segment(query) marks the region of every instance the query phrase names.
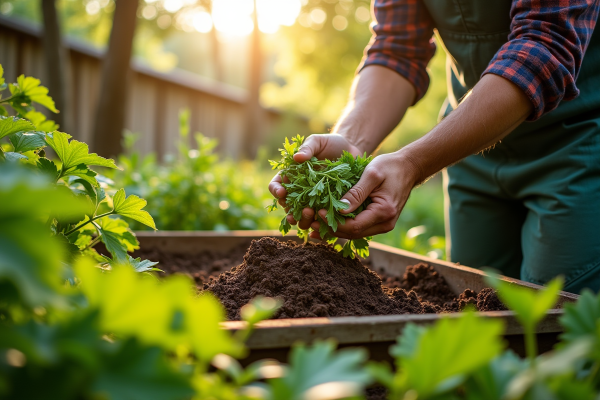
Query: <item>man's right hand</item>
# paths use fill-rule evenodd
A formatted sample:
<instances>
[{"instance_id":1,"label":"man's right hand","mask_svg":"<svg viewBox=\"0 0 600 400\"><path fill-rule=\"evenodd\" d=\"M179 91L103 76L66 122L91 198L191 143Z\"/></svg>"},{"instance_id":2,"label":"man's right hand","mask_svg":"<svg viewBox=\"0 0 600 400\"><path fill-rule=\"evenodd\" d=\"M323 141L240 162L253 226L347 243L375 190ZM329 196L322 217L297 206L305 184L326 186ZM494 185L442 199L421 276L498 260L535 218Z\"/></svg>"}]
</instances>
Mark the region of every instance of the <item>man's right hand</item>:
<instances>
[{"instance_id":1,"label":"man's right hand","mask_svg":"<svg viewBox=\"0 0 600 400\"><path fill-rule=\"evenodd\" d=\"M308 137L298 151L294 156L294 160L300 163L311 159L313 156L319 159L326 159L335 160L341 156L343 151L347 151L355 157L364 153L357 147L353 145L343 136L339 134L331 133L333 134L315 134ZM269 190L274 197L278 198L281 206L286 207L285 198L287 194L285 189L282 185L282 178L278 173L271 181L269 185ZM288 221L294 226L297 222L300 229L308 229L314 220L315 214L315 210L309 208L305 208L302 213L302 219L298 222L290 215L287 216Z\"/></svg>"}]
</instances>

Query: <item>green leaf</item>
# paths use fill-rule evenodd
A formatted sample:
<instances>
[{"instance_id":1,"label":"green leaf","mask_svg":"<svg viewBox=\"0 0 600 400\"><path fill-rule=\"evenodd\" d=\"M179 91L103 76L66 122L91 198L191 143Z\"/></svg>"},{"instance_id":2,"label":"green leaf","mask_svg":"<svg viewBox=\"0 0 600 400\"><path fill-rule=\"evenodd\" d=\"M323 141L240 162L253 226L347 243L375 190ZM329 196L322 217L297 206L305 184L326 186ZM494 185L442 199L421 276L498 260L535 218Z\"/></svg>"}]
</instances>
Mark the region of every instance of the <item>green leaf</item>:
<instances>
[{"instance_id":1,"label":"green leaf","mask_svg":"<svg viewBox=\"0 0 600 400\"><path fill-rule=\"evenodd\" d=\"M7 136L20 132L32 131L36 128L27 120L15 117L8 117L0 116L0 139Z\"/></svg>"},{"instance_id":2,"label":"green leaf","mask_svg":"<svg viewBox=\"0 0 600 400\"><path fill-rule=\"evenodd\" d=\"M113 198L113 205L115 213L135 220L156 230L156 227L153 219L147 211L141 210L147 205L147 201L135 195L131 195L127 197L124 189L119 189Z\"/></svg>"},{"instance_id":3,"label":"green leaf","mask_svg":"<svg viewBox=\"0 0 600 400\"><path fill-rule=\"evenodd\" d=\"M559 319L560 323L564 328L564 332L561 336L561 341L566 345L575 342L579 339L590 336L596 336L598 324L600 320L600 296L596 295L587 288L581 294L577 302L564 304L564 315Z\"/></svg>"},{"instance_id":4,"label":"green leaf","mask_svg":"<svg viewBox=\"0 0 600 400\"><path fill-rule=\"evenodd\" d=\"M21 160L26 160L29 158L28 157L22 154L14 152L7 152L3 154L7 162L11 162L13 163L17 162Z\"/></svg>"},{"instance_id":5,"label":"green leaf","mask_svg":"<svg viewBox=\"0 0 600 400\"><path fill-rule=\"evenodd\" d=\"M101 237L101 241L105 244L106 248L112 256L114 261L119 264L124 264L128 262L127 255L127 249L121 242L118 235L112 232L103 230L102 228L99 228L100 235Z\"/></svg>"},{"instance_id":6,"label":"green leaf","mask_svg":"<svg viewBox=\"0 0 600 400\"><path fill-rule=\"evenodd\" d=\"M399 383L403 391L414 390L424 398L436 393L442 393L452 389L464 381L467 376L487 364L501 352L503 346L501 337L503 330L503 325L501 321L484 319L471 312L466 312L458 318L442 318L435 326L428 328L426 332L420 334L417 347L411 355L402 344L399 344L401 351L396 350L399 354L397 361L399 368ZM418 336L413 332L410 337Z\"/></svg>"},{"instance_id":7,"label":"green leaf","mask_svg":"<svg viewBox=\"0 0 600 400\"><path fill-rule=\"evenodd\" d=\"M490 364L481 368L474 372L466 383L467 400L478 400L482 399L491 400L501 400L505 399L509 383L517 376L527 369L527 362L523 361L512 351L508 350L498 357L492 360Z\"/></svg>"},{"instance_id":8,"label":"green leaf","mask_svg":"<svg viewBox=\"0 0 600 400\"><path fill-rule=\"evenodd\" d=\"M89 154L89 149L87 144L74 140L68 141L72 137L64 132L54 131L56 132L46 134L46 141L50 147L54 150L63 163L63 171L79 165L80 164L101 166L111 168L119 168L114 164L114 160L101 157L94 153Z\"/></svg>"},{"instance_id":9,"label":"green leaf","mask_svg":"<svg viewBox=\"0 0 600 400\"><path fill-rule=\"evenodd\" d=\"M211 294L203 293L200 297L195 296L195 286L189 277L181 276L169 276L160 281L153 279L146 279L131 268L114 268L110 274L103 273L94 267L94 262L82 260L75 267L76 276L81 280L81 290L86 297L90 306L99 310L99 322L101 330L120 335L137 337L143 344L160 346L168 350L189 349L202 363L208 363L215 355L222 353L234 356L240 356L244 348L233 339L229 333L221 328L219 324L224 320L225 315L223 307Z\"/></svg>"},{"instance_id":10,"label":"green leaf","mask_svg":"<svg viewBox=\"0 0 600 400\"><path fill-rule=\"evenodd\" d=\"M18 86L21 93L28 97L33 102L35 102L47 108L53 112L58 114L58 111L55 107L55 103L49 95L48 97L48 89L45 87L40 85L41 81L38 79L31 77L25 77L24 75L20 75L17 79Z\"/></svg>"},{"instance_id":11,"label":"green leaf","mask_svg":"<svg viewBox=\"0 0 600 400\"><path fill-rule=\"evenodd\" d=\"M58 173L58 168L54 162L46 158L40 158L37 162L37 164L38 170L44 174L48 175L52 180L52 182L56 182L58 178L59 172Z\"/></svg>"},{"instance_id":12,"label":"green leaf","mask_svg":"<svg viewBox=\"0 0 600 400\"><path fill-rule=\"evenodd\" d=\"M108 231L113 233L118 236L119 241L125 246L128 252L131 252L140 248L139 243L132 231L129 227L128 223L122 219L113 217L107 217L102 218L97 221L104 231Z\"/></svg>"},{"instance_id":13,"label":"green leaf","mask_svg":"<svg viewBox=\"0 0 600 400\"><path fill-rule=\"evenodd\" d=\"M52 132L58 129L59 126L53 121L47 120L46 116L42 113L34 110L25 113L25 118L35 125L36 129L39 131L48 132Z\"/></svg>"},{"instance_id":14,"label":"green leaf","mask_svg":"<svg viewBox=\"0 0 600 400\"><path fill-rule=\"evenodd\" d=\"M22 153L28 151L40 149L46 145L45 139L45 135L42 133L23 133L19 132L12 135L9 138L14 148L14 151Z\"/></svg>"},{"instance_id":15,"label":"green leaf","mask_svg":"<svg viewBox=\"0 0 600 400\"><path fill-rule=\"evenodd\" d=\"M485 271L488 272L487 282L498 291L498 295L501 301L517 314L517 318L524 327L533 327L539 323L545 316L548 310L552 308L556 303L563 284L563 277L558 277L548 283L546 287L538 291L530 288L511 283L501 280L491 271Z\"/></svg>"},{"instance_id":16,"label":"green leaf","mask_svg":"<svg viewBox=\"0 0 600 400\"><path fill-rule=\"evenodd\" d=\"M59 240L49 234L48 228L44 223L50 214L77 215L86 207L71 194L54 188L47 179L26 169L6 164L0 166L0 238L0 281L9 282L17 291L23 302L31 307L53 304L57 306L64 305L66 299L59 295L62 291L62 278L65 271L62 261L66 259L66 252Z\"/></svg>"},{"instance_id":17,"label":"green leaf","mask_svg":"<svg viewBox=\"0 0 600 400\"><path fill-rule=\"evenodd\" d=\"M135 259L128 255L128 264L135 269L136 272L163 271L154 267L159 264L159 262L155 262L148 260L141 260L141 258L137 258Z\"/></svg>"},{"instance_id":18,"label":"green leaf","mask_svg":"<svg viewBox=\"0 0 600 400\"><path fill-rule=\"evenodd\" d=\"M5 90L6 86L5 81L5 79L3 75L4 71L2 65L0 65L0 91Z\"/></svg>"},{"instance_id":19,"label":"green leaf","mask_svg":"<svg viewBox=\"0 0 600 400\"><path fill-rule=\"evenodd\" d=\"M345 397L358 396L363 392L365 386L371 382L370 374L363 366L368 356L364 349L346 349L335 352L336 345L333 340L326 341L317 341L311 346L306 346L302 344L294 346L291 351L289 368L285 377L273 379L268 382L272 399L283 400L303 399L315 398L318 390L328 383L332 389L336 387L347 390Z\"/></svg>"},{"instance_id":20,"label":"green leaf","mask_svg":"<svg viewBox=\"0 0 600 400\"><path fill-rule=\"evenodd\" d=\"M390 356L397 358L405 358L413 356L424 333L427 332L427 328L413 323L408 323L404 329L396 344L390 347Z\"/></svg>"},{"instance_id":21,"label":"green leaf","mask_svg":"<svg viewBox=\"0 0 600 400\"><path fill-rule=\"evenodd\" d=\"M85 181L89 184L95 187L100 186L96 179L96 172L88 168L84 163L71 167L65 170L63 166L62 178L66 177L71 176L77 177Z\"/></svg>"},{"instance_id":22,"label":"green leaf","mask_svg":"<svg viewBox=\"0 0 600 400\"><path fill-rule=\"evenodd\" d=\"M92 391L97 398L104 397L114 400L179 400L191 397L194 393L186 376L173 370L171 362L160 348L143 346L137 341L131 339L117 345L119 350L108 354L104 361L102 370L95 378L92 384Z\"/></svg>"}]
</instances>

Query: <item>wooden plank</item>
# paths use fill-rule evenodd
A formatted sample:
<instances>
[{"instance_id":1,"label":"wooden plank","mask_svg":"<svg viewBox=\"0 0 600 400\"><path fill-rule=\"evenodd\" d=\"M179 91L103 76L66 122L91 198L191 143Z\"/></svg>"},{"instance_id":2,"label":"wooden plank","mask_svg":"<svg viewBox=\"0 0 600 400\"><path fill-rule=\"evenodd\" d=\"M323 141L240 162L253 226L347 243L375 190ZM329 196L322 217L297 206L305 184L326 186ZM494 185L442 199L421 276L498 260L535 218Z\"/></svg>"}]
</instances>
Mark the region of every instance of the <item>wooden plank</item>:
<instances>
[{"instance_id":1,"label":"wooden plank","mask_svg":"<svg viewBox=\"0 0 600 400\"><path fill-rule=\"evenodd\" d=\"M407 324L428 325L436 322L443 318L460 318L460 313L450 313L446 314L398 315L347 317L284 319L262 321L256 326L256 330L247 342L250 349L265 349L289 346L298 341L311 342L316 339L333 338L340 344L347 344L394 341L402 332ZM505 323L504 335L521 335L525 332L512 311L498 311L477 313L485 318L500 319ZM550 333L563 332L558 322L558 318L563 314L562 310L550 310L545 318L538 327L535 333ZM222 323L223 328L233 332L244 328L247 324L242 321L228 321Z\"/></svg>"}]
</instances>

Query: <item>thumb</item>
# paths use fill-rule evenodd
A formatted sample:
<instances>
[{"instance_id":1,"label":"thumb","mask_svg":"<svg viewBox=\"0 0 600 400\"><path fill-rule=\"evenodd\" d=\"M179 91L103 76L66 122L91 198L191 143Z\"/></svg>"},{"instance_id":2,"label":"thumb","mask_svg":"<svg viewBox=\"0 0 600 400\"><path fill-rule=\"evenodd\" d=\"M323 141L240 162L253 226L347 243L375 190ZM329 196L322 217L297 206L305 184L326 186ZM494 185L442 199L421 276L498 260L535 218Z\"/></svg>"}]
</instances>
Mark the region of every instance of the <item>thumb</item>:
<instances>
[{"instance_id":1,"label":"thumb","mask_svg":"<svg viewBox=\"0 0 600 400\"><path fill-rule=\"evenodd\" d=\"M314 156L320 153L323 147L324 139L325 141L324 135L317 134L309 136L299 150L293 157L295 161L299 163L310 160Z\"/></svg>"},{"instance_id":2,"label":"thumb","mask_svg":"<svg viewBox=\"0 0 600 400\"><path fill-rule=\"evenodd\" d=\"M370 169L367 167L358 183L349 190L340 200L341 201L349 204L349 207L344 210L340 210L340 213L345 214L355 211L369 196L375 188L379 186L383 180L382 176L374 169Z\"/></svg>"}]
</instances>

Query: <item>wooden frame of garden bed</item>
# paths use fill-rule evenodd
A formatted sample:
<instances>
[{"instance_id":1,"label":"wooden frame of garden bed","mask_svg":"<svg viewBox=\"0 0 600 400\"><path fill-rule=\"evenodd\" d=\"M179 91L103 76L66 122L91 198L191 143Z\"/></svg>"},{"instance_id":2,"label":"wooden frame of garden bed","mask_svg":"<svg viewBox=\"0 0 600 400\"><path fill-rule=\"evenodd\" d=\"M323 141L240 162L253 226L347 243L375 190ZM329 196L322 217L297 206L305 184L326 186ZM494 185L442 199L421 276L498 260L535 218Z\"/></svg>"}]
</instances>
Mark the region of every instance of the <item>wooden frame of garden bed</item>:
<instances>
[{"instance_id":1,"label":"wooden frame of garden bed","mask_svg":"<svg viewBox=\"0 0 600 400\"><path fill-rule=\"evenodd\" d=\"M286 361L288 350L292 344L299 341L310 342L316 339L335 338L341 347L352 346L363 346L369 349L372 359L389 359L388 348L396 339L407 323L430 324L442 318L454 318L459 314L426 314L424 315L397 315L375 316L289 319L270 320L259 323L247 344L250 352L244 363L264 358L274 358ZM155 248L163 252L192 255L206 250L224 252L251 240L263 237L274 237L279 239L300 241L296 236L290 235L283 238L278 231L163 231L161 232L136 232L142 248ZM444 277L452 289L458 294L467 288L478 291L487 286L484 281L485 273L479 270L427 257L381 244L371 242L371 264L374 269L383 268L389 275L402 276L407 266L423 262L430 264ZM557 308L550 310L537 329L538 343L541 352L552 348L562 330L557 320L563 313L561 306L566 302L574 302L579 296L566 292L561 292ZM505 323L505 337L510 348L524 355L523 330L512 311L480 313L487 318L500 319ZM235 331L243 327L244 323L240 321L223 322L224 329ZM505 281L539 290L540 286L515 279L503 277Z\"/></svg>"}]
</instances>

